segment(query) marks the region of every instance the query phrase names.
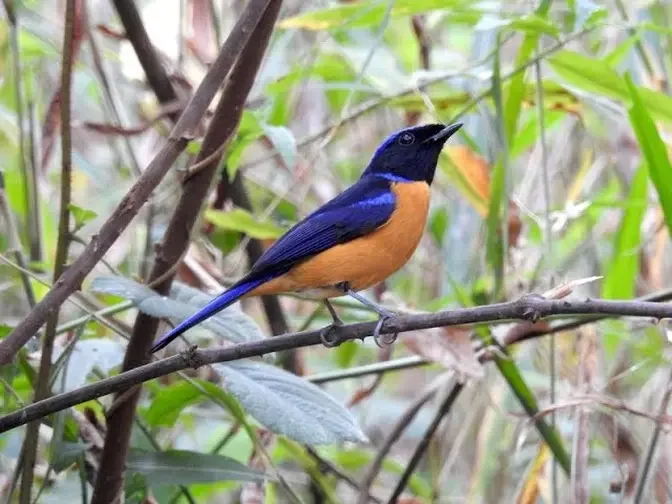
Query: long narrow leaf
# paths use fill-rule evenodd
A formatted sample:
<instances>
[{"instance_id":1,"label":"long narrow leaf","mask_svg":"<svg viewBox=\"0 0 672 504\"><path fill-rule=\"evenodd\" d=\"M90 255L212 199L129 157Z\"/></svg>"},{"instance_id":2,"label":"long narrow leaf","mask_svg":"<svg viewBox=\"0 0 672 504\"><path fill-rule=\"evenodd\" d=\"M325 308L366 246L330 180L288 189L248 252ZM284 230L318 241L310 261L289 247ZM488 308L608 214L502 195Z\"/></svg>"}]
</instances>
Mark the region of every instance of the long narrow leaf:
<instances>
[{"instance_id":1,"label":"long narrow leaf","mask_svg":"<svg viewBox=\"0 0 672 504\"><path fill-rule=\"evenodd\" d=\"M505 131L508 144L512 144L516 132L525 91L525 76L526 72L518 72L511 80L505 100L504 113ZM520 48L514 66L519 67L523 65L530 59L539 39L540 33L536 32L528 32L525 36ZM542 0L537 8L536 15L542 19L546 17L550 8L551 0Z\"/></svg>"},{"instance_id":2,"label":"long narrow leaf","mask_svg":"<svg viewBox=\"0 0 672 504\"><path fill-rule=\"evenodd\" d=\"M669 159L666 146L661 137L648 109L645 105L641 92L634 86L628 74L625 79L632 102L629 112L630 120L642 152L643 156L647 163L650 177L657 191L668 229L672 234L672 165Z\"/></svg>"},{"instance_id":3,"label":"long narrow leaf","mask_svg":"<svg viewBox=\"0 0 672 504\"><path fill-rule=\"evenodd\" d=\"M641 165L632 179L630 192L628 196L626 209L616 237L615 242L613 258L606 271L602 294L605 299L629 299L634 296L635 286L639 265L639 248L641 240L641 226L646 208L646 197L648 185L647 165Z\"/></svg>"}]
</instances>

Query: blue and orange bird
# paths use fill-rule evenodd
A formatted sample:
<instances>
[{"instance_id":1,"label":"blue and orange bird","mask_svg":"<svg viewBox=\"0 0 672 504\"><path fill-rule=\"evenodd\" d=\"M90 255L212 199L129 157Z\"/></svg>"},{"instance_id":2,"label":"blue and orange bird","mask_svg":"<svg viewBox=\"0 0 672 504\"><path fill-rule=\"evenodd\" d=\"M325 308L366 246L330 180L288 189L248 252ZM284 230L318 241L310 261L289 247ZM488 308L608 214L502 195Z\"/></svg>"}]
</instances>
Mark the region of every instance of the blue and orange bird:
<instances>
[{"instance_id":1,"label":"blue and orange bird","mask_svg":"<svg viewBox=\"0 0 672 504\"><path fill-rule=\"evenodd\" d=\"M192 316L183 321L154 344L151 353L163 348L179 335L244 297L294 292L309 297L323 299L336 325L342 324L328 299L348 294L379 314L380 318L374 334L377 343L384 320L394 315L358 293L379 283L403 266L413 254L423 235L429 208L430 186L434 178L438 158L444 144L462 125L430 124L403 129L389 136L377 150L360 178L355 184L296 224L274 243L253 266L248 274ZM324 330L322 342L330 344Z\"/></svg>"}]
</instances>

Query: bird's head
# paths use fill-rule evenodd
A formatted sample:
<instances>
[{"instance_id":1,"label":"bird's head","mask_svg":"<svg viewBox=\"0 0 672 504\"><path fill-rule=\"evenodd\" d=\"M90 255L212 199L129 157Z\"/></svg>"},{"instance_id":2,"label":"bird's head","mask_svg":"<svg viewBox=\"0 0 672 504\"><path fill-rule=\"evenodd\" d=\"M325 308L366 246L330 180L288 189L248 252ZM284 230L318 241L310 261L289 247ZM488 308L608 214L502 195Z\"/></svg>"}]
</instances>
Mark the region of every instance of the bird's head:
<instances>
[{"instance_id":1,"label":"bird's head","mask_svg":"<svg viewBox=\"0 0 672 504\"><path fill-rule=\"evenodd\" d=\"M439 155L445 142L456 132L461 128L461 122L447 126L442 124L430 124L403 129L389 136L376 151L363 175L378 175L394 180L424 181L430 184L433 180Z\"/></svg>"}]
</instances>

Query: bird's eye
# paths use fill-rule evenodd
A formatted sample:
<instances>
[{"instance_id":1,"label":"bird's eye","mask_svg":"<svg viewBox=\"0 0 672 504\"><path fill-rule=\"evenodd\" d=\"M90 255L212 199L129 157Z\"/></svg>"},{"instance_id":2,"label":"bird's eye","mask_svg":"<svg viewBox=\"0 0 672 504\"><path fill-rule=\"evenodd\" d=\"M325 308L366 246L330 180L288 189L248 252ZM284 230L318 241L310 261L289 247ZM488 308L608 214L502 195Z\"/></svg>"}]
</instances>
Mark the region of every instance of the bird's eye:
<instances>
[{"instance_id":1,"label":"bird's eye","mask_svg":"<svg viewBox=\"0 0 672 504\"><path fill-rule=\"evenodd\" d=\"M399 144L407 146L413 144L415 140L415 136L413 134L406 132L401 135L398 139Z\"/></svg>"}]
</instances>

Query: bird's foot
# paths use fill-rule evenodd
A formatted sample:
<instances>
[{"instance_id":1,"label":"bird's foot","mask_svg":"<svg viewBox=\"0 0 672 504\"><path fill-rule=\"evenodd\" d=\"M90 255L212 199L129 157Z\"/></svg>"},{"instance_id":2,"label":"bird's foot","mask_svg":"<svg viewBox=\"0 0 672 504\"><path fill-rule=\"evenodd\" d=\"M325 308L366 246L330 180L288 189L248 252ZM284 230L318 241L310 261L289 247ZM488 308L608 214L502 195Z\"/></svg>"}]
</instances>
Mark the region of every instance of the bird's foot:
<instances>
[{"instance_id":1,"label":"bird's foot","mask_svg":"<svg viewBox=\"0 0 672 504\"><path fill-rule=\"evenodd\" d=\"M387 347L393 344L396 340L398 336L398 333L384 334L379 334L383 326L386 321L396 316L397 315L391 312L385 311L384 313L380 313L381 316L374 330L373 334L374 340L377 346L381 348Z\"/></svg>"},{"instance_id":2,"label":"bird's foot","mask_svg":"<svg viewBox=\"0 0 672 504\"><path fill-rule=\"evenodd\" d=\"M335 322L323 328L320 332L320 340L325 347L330 348L336 347L341 343L340 339L338 335L338 331L342 324Z\"/></svg>"}]
</instances>

